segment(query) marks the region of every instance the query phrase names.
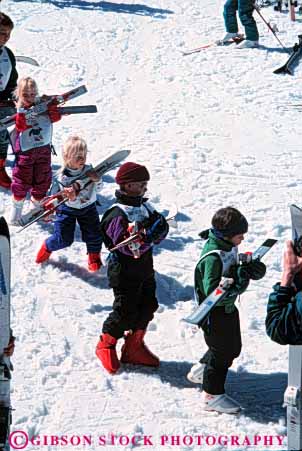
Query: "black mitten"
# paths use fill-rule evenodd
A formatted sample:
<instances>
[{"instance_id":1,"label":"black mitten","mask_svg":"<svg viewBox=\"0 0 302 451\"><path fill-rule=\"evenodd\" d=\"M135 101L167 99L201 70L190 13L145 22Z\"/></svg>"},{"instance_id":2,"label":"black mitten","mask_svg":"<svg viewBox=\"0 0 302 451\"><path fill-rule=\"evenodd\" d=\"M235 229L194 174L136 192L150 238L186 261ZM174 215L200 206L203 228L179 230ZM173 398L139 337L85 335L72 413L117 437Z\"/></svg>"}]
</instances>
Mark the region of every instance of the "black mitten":
<instances>
[{"instance_id":1,"label":"black mitten","mask_svg":"<svg viewBox=\"0 0 302 451\"><path fill-rule=\"evenodd\" d=\"M237 274L239 281L248 280L252 279L253 280L259 280L264 277L266 272L266 268L265 264L258 260L255 260L248 263L242 265L238 267L237 272Z\"/></svg>"}]
</instances>

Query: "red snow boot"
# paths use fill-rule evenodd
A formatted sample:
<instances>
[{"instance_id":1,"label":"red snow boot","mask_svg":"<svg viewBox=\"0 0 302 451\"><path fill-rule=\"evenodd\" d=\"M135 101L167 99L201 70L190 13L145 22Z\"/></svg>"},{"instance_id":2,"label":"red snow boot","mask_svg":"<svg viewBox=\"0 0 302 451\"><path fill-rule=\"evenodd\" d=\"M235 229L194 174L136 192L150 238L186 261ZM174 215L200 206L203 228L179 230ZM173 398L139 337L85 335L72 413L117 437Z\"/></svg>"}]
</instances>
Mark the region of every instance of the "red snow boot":
<instances>
[{"instance_id":1,"label":"red snow boot","mask_svg":"<svg viewBox=\"0 0 302 451\"><path fill-rule=\"evenodd\" d=\"M6 174L5 163L6 159L0 159L0 186L4 188L9 189L11 185L11 180L7 173Z\"/></svg>"},{"instance_id":2,"label":"red snow boot","mask_svg":"<svg viewBox=\"0 0 302 451\"><path fill-rule=\"evenodd\" d=\"M146 332L145 330L138 330L133 333L128 333L125 339L125 343L122 348L121 363L129 363L137 365L144 365L149 366L158 367L160 362L158 357L153 354L148 348L143 340Z\"/></svg>"},{"instance_id":3,"label":"red snow boot","mask_svg":"<svg viewBox=\"0 0 302 451\"><path fill-rule=\"evenodd\" d=\"M116 347L117 339L108 334L105 333L101 335L96 348L96 355L100 360L103 366L109 373L113 374L117 372L120 366L120 363L118 359L116 351Z\"/></svg>"},{"instance_id":4,"label":"red snow boot","mask_svg":"<svg viewBox=\"0 0 302 451\"><path fill-rule=\"evenodd\" d=\"M38 263L39 264L44 262L50 258L51 252L49 252L46 246L46 244L44 241L36 257L36 263Z\"/></svg>"},{"instance_id":5,"label":"red snow boot","mask_svg":"<svg viewBox=\"0 0 302 451\"><path fill-rule=\"evenodd\" d=\"M90 272L94 272L100 269L102 264L101 261L100 257L100 253L88 253L88 269Z\"/></svg>"}]
</instances>

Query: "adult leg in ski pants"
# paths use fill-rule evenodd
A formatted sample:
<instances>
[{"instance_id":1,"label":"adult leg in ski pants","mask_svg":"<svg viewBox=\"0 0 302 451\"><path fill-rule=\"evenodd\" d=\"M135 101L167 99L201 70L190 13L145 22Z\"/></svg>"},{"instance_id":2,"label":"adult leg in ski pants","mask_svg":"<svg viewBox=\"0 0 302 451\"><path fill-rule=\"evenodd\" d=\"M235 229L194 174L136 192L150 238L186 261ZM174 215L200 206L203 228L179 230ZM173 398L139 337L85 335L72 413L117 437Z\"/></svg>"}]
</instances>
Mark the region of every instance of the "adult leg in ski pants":
<instances>
[{"instance_id":1,"label":"adult leg in ski pants","mask_svg":"<svg viewBox=\"0 0 302 451\"><path fill-rule=\"evenodd\" d=\"M238 32L238 24L236 14L237 9L239 16L241 22L245 29L246 40L259 41L259 35L256 23L253 17L254 5L254 0L226 0L223 13L226 31L232 33Z\"/></svg>"},{"instance_id":2,"label":"adult leg in ski pants","mask_svg":"<svg viewBox=\"0 0 302 451\"><path fill-rule=\"evenodd\" d=\"M209 333L205 333L204 336L206 343L209 348L205 355L201 358L200 362L206 364L204 372L203 386L203 390L207 393L214 395L222 394L226 391L224 387L228 369L232 364L234 359L239 356L241 349L241 336L240 329L239 314L237 309L231 313L225 313L225 307L215 307L210 315L210 320Z\"/></svg>"}]
</instances>

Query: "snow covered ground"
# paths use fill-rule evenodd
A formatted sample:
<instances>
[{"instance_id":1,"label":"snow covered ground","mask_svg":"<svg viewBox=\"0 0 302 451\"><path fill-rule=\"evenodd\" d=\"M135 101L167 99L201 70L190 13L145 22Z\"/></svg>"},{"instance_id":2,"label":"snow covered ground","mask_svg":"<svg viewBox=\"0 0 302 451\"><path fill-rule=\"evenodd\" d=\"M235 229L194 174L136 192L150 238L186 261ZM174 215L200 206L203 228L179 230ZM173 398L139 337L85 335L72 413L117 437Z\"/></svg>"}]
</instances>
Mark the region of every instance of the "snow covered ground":
<instances>
[{"instance_id":1,"label":"snow covered ground","mask_svg":"<svg viewBox=\"0 0 302 451\"><path fill-rule=\"evenodd\" d=\"M272 343L265 334L264 325L267 298L273 283L280 278L282 245L290 235L289 203L301 204L302 129L300 113L286 106L291 103L301 103L302 66L296 68L294 77L272 74L288 58L272 35L257 17L262 42L260 49L210 48L194 55L183 57L181 52L215 40L224 32L219 0L136 0L103 2L84 0L55 0L45 1L5 0L0 7L12 17L16 25L10 44L15 54L36 57L42 67L38 68L19 63L19 75L31 75L37 80L41 93L60 93L85 82L89 92L73 104L97 103L99 114L67 117L55 125L54 142L59 156L53 158L54 170L61 164L60 150L62 143L71 132L81 133L88 140L91 162L96 163L114 151L124 148L133 150L129 160L146 164L151 172L150 198L158 210L163 211L176 202L178 207L177 226L156 252L155 260L160 307L145 340L162 361L159 370L128 367L113 377L105 373L93 353L104 320L110 311L113 298L103 269L100 274L90 274L86 269L85 248L79 237L71 248L55 253L44 267L37 266L34 261L38 248L51 231L51 225L36 224L20 234L12 227L12 287L13 329L18 338L14 361L12 404L14 408L12 430L23 430L30 436L91 436L93 444L70 445L28 445L27 449L52 450L127 450L135 448L125 439L112 446L109 436L151 436L151 443L140 444L139 450L280 450L286 448L286 437L280 446L275 436L286 434L283 394L287 383L287 348ZM180 321L192 310L193 268L202 246L197 233L209 226L212 215L221 206L236 205L247 217L251 226L241 250L253 250L267 237L278 238L279 242L267 257L268 271L265 279L252 285L240 303L243 343L242 355L234 363L228 379L228 391L246 410L238 417L203 412L200 407L200 388L186 381L186 373L206 349L201 332ZM267 8L262 13L278 25L280 38L288 48L293 45L301 27L301 17L293 25L287 16ZM105 176L105 185L100 197L100 215L112 202L115 188L113 172ZM2 215L9 212L10 196L4 191L0 192ZM264 442L264 436L273 436L273 445ZM226 436L227 444L218 443L218 436ZM238 443L231 441L231 436L239 436ZM253 436L262 436L256 445ZM205 437L198 444L197 435Z\"/></svg>"}]
</instances>

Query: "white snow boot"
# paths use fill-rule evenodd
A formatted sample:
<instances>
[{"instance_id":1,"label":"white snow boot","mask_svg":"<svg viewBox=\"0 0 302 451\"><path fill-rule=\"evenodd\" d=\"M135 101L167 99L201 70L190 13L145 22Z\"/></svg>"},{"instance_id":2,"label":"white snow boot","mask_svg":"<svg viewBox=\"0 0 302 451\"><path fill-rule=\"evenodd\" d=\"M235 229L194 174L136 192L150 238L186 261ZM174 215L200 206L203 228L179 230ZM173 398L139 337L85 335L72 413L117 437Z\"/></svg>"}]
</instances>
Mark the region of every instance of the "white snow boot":
<instances>
[{"instance_id":1,"label":"white snow boot","mask_svg":"<svg viewBox=\"0 0 302 451\"><path fill-rule=\"evenodd\" d=\"M26 214L21 215L20 221L20 225L24 226L25 225L27 224L37 216L43 212L44 210L39 201L38 201L31 197L30 206L29 210L25 213Z\"/></svg>"},{"instance_id":2,"label":"white snow boot","mask_svg":"<svg viewBox=\"0 0 302 451\"><path fill-rule=\"evenodd\" d=\"M203 406L204 410L209 411L215 411L220 413L235 414L240 413L241 409L240 405L234 400L226 394L215 395L211 395L204 392L202 393L203 401Z\"/></svg>"},{"instance_id":3,"label":"white snow boot","mask_svg":"<svg viewBox=\"0 0 302 451\"><path fill-rule=\"evenodd\" d=\"M217 42L224 43L226 43L230 41L238 39L242 39L243 37L243 35L237 32L233 33L229 32L224 33L226 34Z\"/></svg>"},{"instance_id":4,"label":"white snow boot","mask_svg":"<svg viewBox=\"0 0 302 451\"><path fill-rule=\"evenodd\" d=\"M236 48L242 49L247 48L255 48L259 47L259 41L248 40L246 39L241 43L236 46Z\"/></svg>"},{"instance_id":5,"label":"white snow boot","mask_svg":"<svg viewBox=\"0 0 302 451\"><path fill-rule=\"evenodd\" d=\"M203 382L203 376L204 372L205 364L199 362L192 366L192 367L190 371L187 375L187 379L193 383L197 383L202 384Z\"/></svg>"},{"instance_id":6,"label":"white snow boot","mask_svg":"<svg viewBox=\"0 0 302 451\"><path fill-rule=\"evenodd\" d=\"M11 208L9 221L10 225L16 226L20 226L20 222L19 222L21 217L23 205L24 203L24 199L20 200L13 199Z\"/></svg>"}]
</instances>

